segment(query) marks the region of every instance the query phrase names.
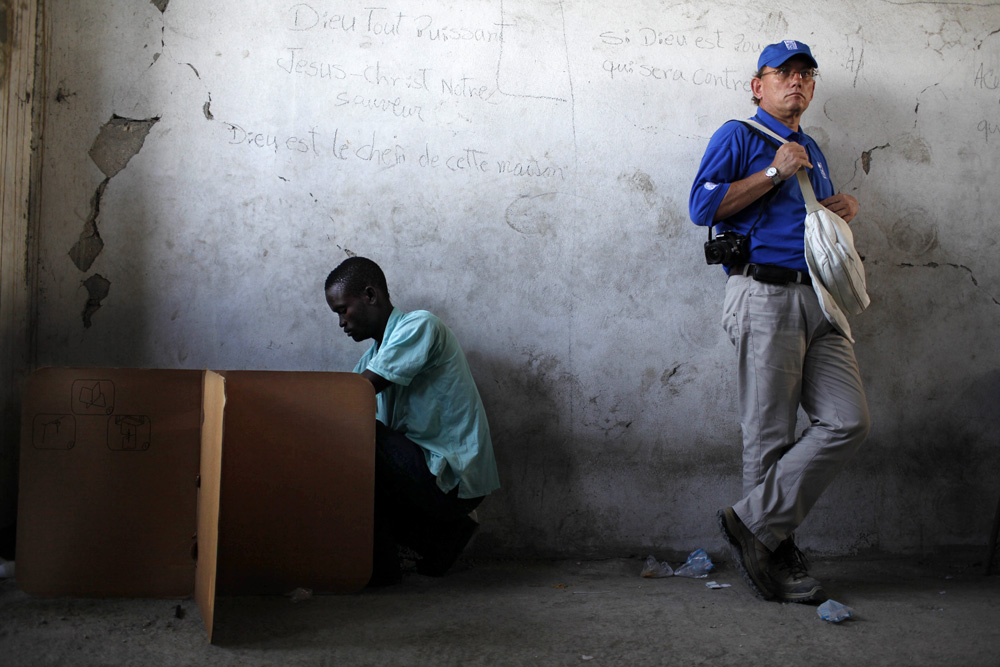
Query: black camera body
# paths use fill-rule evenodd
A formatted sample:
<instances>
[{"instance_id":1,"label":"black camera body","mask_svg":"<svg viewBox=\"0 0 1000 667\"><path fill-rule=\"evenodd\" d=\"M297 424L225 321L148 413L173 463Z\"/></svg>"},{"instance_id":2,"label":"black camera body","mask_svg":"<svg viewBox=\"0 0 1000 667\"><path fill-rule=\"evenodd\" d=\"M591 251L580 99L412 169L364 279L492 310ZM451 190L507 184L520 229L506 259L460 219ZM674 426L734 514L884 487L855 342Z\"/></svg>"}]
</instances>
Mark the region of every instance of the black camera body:
<instances>
[{"instance_id":1,"label":"black camera body","mask_svg":"<svg viewBox=\"0 0 1000 667\"><path fill-rule=\"evenodd\" d=\"M748 237L733 231L726 231L718 234L705 243L705 256L707 264L711 265L716 264L730 265L747 263L750 255L750 246Z\"/></svg>"}]
</instances>

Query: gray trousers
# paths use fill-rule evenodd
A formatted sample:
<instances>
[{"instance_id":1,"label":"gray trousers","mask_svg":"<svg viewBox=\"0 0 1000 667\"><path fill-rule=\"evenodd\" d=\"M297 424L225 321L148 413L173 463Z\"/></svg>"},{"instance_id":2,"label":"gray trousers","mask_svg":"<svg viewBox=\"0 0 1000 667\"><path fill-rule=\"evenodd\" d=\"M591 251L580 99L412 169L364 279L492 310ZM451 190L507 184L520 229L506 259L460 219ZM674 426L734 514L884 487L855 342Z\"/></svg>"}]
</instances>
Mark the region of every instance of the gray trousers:
<instances>
[{"instance_id":1,"label":"gray trousers","mask_svg":"<svg viewBox=\"0 0 1000 667\"><path fill-rule=\"evenodd\" d=\"M852 344L831 326L824 316L812 287L795 284L777 285L764 283L736 274L727 280L723 325L737 350L739 405L743 435L743 498L732 506L743 523L772 551L803 522L810 509L865 439L869 430L869 411ZM798 405L802 405L810 424L797 439L795 429Z\"/></svg>"}]
</instances>

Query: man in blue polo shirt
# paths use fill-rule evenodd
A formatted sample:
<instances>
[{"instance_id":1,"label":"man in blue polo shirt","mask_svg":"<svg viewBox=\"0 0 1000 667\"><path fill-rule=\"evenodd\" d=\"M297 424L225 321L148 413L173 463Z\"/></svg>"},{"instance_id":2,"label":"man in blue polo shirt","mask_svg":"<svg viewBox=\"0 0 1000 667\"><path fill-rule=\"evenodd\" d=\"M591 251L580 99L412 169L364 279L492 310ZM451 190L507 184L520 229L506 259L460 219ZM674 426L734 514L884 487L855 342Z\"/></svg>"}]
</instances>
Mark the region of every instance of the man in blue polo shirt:
<instances>
[{"instance_id":1,"label":"man in blue polo shirt","mask_svg":"<svg viewBox=\"0 0 1000 667\"><path fill-rule=\"evenodd\" d=\"M826 318L811 285L804 252L805 206L795 173L805 168L818 200L848 222L858 214L858 200L847 194L835 194L826 159L813 139L800 130L800 119L814 96L817 63L807 45L789 39L764 48L751 84L754 104L760 106L754 119L788 141L784 145L736 120L726 123L712 136L690 193L689 210L694 223L747 236L748 255L726 249L714 254L722 259L728 275L722 323L737 351L737 377L743 439L743 498L717 513L722 534L732 547L735 562L752 591L765 600L804 602L822 595L822 585L807 573L805 559L793 542L793 533L825 489L867 436L869 425L868 407L852 345ZM810 420L808 428L796 438L796 414L800 405Z\"/></svg>"},{"instance_id":2,"label":"man in blue polo shirt","mask_svg":"<svg viewBox=\"0 0 1000 667\"><path fill-rule=\"evenodd\" d=\"M374 558L371 585L393 584L401 580L398 545L408 546L418 553L417 572L440 577L450 568L479 526L469 515L486 495L500 487L486 414L464 354L453 332L433 314L421 310L405 313L392 305L384 274L375 262L358 256L347 259L328 275L325 285L326 300L345 333L356 341L375 340L354 369L372 383L377 395Z\"/></svg>"}]
</instances>

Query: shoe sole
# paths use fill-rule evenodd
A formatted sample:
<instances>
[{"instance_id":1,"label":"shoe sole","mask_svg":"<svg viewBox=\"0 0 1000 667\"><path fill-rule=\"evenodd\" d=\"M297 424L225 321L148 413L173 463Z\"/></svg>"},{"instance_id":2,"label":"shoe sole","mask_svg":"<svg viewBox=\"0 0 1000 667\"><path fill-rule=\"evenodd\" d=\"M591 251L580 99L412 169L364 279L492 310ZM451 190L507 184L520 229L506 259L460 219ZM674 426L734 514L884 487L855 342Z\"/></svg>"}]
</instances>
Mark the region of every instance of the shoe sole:
<instances>
[{"instance_id":1,"label":"shoe sole","mask_svg":"<svg viewBox=\"0 0 1000 667\"><path fill-rule=\"evenodd\" d=\"M823 589L821 584L817 584L816 586L807 592L791 594L786 594L776 593L775 598L779 602L802 603L810 602L823 595Z\"/></svg>"},{"instance_id":2,"label":"shoe sole","mask_svg":"<svg viewBox=\"0 0 1000 667\"><path fill-rule=\"evenodd\" d=\"M721 532L730 546L734 562L747 585L757 597L765 601L774 599L774 594L757 583L745 563L743 546L739 538L729 527L726 510L719 510L717 516Z\"/></svg>"}]
</instances>

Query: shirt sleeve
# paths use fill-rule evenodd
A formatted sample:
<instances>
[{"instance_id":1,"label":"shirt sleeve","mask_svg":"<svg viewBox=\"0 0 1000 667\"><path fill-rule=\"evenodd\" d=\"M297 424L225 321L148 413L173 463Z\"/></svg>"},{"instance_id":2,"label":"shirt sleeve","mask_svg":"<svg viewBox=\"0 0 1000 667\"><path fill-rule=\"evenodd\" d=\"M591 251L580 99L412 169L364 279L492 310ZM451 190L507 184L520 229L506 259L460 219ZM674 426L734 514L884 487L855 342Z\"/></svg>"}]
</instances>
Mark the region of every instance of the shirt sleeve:
<instances>
[{"instance_id":1,"label":"shirt sleeve","mask_svg":"<svg viewBox=\"0 0 1000 667\"><path fill-rule=\"evenodd\" d=\"M729 188L731 183L742 178L742 167L740 159L741 141L740 122L728 122L718 129L710 140L697 174L689 197L689 215L696 225L707 226L714 224L714 216Z\"/></svg>"},{"instance_id":2,"label":"shirt sleeve","mask_svg":"<svg viewBox=\"0 0 1000 667\"><path fill-rule=\"evenodd\" d=\"M436 350L439 345L440 337L435 320L431 318L414 318L407 320L401 320L396 326L367 365L368 369L389 381L407 387L417 375L431 367L436 356Z\"/></svg>"}]
</instances>

